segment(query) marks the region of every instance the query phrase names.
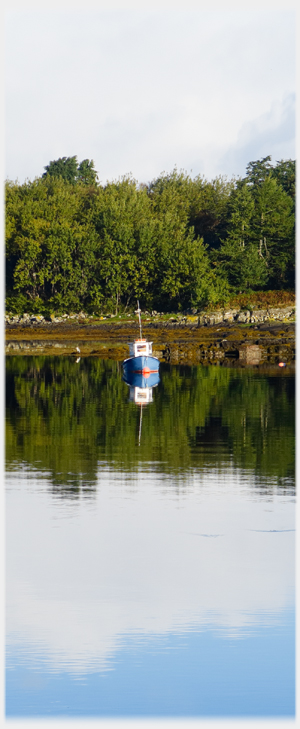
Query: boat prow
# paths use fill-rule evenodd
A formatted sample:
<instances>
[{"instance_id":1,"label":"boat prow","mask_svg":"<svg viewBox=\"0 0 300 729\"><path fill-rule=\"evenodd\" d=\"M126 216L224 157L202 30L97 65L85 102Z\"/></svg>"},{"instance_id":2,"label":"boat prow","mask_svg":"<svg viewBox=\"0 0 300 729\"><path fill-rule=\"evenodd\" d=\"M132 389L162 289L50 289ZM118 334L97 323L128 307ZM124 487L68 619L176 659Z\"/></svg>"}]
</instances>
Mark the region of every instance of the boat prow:
<instances>
[{"instance_id":1,"label":"boat prow","mask_svg":"<svg viewBox=\"0 0 300 729\"><path fill-rule=\"evenodd\" d=\"M159 362L158 358L153 356L152 351L152 343L144 339L139 339L129 344L129 357L123 361L123 366L125 377L133 373L140 374L146 378L155 373L158 373L159 369Z\"/></svg>"}]
</instances>

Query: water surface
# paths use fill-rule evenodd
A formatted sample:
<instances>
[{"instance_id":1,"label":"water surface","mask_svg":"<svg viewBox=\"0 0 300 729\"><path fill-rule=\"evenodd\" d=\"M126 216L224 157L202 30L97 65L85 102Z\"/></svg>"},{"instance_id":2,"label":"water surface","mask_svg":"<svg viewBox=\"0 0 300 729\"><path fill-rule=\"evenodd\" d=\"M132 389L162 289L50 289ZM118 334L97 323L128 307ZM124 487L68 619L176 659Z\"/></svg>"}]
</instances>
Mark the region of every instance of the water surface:
<instances>
[{"instance_id":1,"label":"water surface","mask_svg":"<svg viewBox=\"0 0 300 729\"><path fill-rule=\"evenodd\" d=\"M11 717L113 717L146 716L205 717L293 717L295 712L294 587L295 490L294 477L294 377L286 371L213 367L161 366L161 381L153 391L153 401L142 409L130 400L119 363L89 358L8 357L7 362L7 527L7 683L6 714Z\"/></svg>"}]
</instances>

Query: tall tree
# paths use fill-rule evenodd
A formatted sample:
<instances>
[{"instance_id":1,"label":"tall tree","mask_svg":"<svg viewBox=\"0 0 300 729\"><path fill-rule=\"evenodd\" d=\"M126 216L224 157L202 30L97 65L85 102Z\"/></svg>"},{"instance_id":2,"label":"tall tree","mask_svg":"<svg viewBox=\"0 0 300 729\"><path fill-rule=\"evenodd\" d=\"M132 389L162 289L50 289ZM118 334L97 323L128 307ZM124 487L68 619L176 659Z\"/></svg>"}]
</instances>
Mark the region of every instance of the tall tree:
<instances>
[{"instance_id":1,"label":"tall tree","mask_svg":"<svg viewBox=\"0 0 300 729\"><path fill-rule=\"evenodd\" d=\"M94 251L97 244L97 236L90 222L90 214L85 202L85 188L68 184L60 178L49 176L49 178L36 180L32 183L26 183L18 189L17 200L12 200L14 190L8 184L9 205L10 211L6 230L8 267L10 287L8 293L14 293L27 298L30 308L42 310L44 304L64 309L78 308L88 302L90 294L89 289L90 279L94 269ZM12 209L14 214L14 225L11 220Z\"/></svg>"},{"instance_id":2,"label":"tall tree","mask_svg":"<svg viewBox=\"0 0 300 729\"><path fill-rule=\"evenodd\" d=\"M276 180L281 186L286 193L293 199L294 205L294 211L295 209L295 204L296 182L296 162L290 159L288 160L283 160L277 161L276 165L273 169L272 173Z\"/></svg>"},{"instance_id":3,"label":"tall tree","mask_svg":"<svg viewBox=\"0 0 300 729\"><path fill-rule=\"evenodd\" d=\"M97 173L95 169L93 160L86 159L79 163L75 180L82 182L87 185L92 185L96 184L97 180Z\"/></svg>"},{"instance_id":4,"label":"tall tree","mask_svg":"<svg viewBox=\"0 0 300 729\"><path fill-rule=\"evenodd\" d=\"M228 279L230 285L243 291L250 289L259 289L263 287L268 277L268 271L265 259L261 254L259 247L253 239L253 221L255 210L255 204L250 190L245 183L238 185L230 200L230 215L228 227L228 234L218 251L212 253L212 259Z\"/></svg>"},{"instance_id":5,"label":"tall tree","mask_svg":"<svg viewBox=\"0 0 300 729\"><path fill-rule=\"evenodd\" d=\"M151 199L155 221L155 228L154 239L156 264L153 274L152 286L153 294L157 306L169 310L192 305L201 305L210 300L216 283L211 268L206 248L202 238L195 235L194 227L190 225L190 211L194 193L192 182L188 176L175 170L171 175L159 178L151 187Z\"/></svg>"},{"instance_id":6,"label":"tall tree","mask_svg":"<svg viewBox=\"0 0 300 729\"><path fill-rule=\"evenodd\" d=\"M227 215L227 209L231 194L234 188L234 183L221 176L217 177L209 182L199 175L193 180L191 185L190 206L190 225L192 225L195 231L195 235L202 237L209 249L218 248L220 243L220 239L225 235Z\"/></svg>"},{"instance_id":7,"label":"tall tree","mask_svg":"<svg viewBox=\"0 0 300 729\"><path fill-rule=\"evenodd\" d=\"M252 226L253 238L258 247L260 256L265 262L269 272L269 283L275 287L281 287L292 284L294 272L295 252L293 201L270 174L254 191L255 209Z\"/></svg>"},{"instance_id":8,"label":"tall tree","mask_svg":"<svg viewBox=\"0 0 300 729\"><path fill-rule=\"evenodd\" d=\"M44 178L48 176L53 177L60 177L64 180L73 184L76 182L77 176L77 156L71 157L64 157L57 160L52 161L44 167L45 171L42 176Z\"/></svg>"},{"instance_id":9,"label":"tall tree","mask_svg":"<svg viewBox=\"0 0 300 729\"><path fill-rule=\"evenodd\" d=\"M249 162L246 168L246 179L247 183L255 187L261 185L270 174L273 169L271 162L271 156L267 156L256 161Z\"/></svg>"},{"instance_id":10,"label":"tall tree","mask_svg":"<svg viewBox=\"0 0 300 729\"><path fill-rule=\"evenodd\" d=\"M104 294L108 307L117 312L120 307L129 305L134 299L144 297L151 286L150 274L151 264L151 255L153 247L153 222L151 214L151 204L146 190L139 190L135 180L125 176L120 182L107 184L105 188L100 190L96 202L93 213L94 224L99 240L97 259L97 273L95 279L94 295L96 295L97 280Z\"/></svg>"}]
</instances>

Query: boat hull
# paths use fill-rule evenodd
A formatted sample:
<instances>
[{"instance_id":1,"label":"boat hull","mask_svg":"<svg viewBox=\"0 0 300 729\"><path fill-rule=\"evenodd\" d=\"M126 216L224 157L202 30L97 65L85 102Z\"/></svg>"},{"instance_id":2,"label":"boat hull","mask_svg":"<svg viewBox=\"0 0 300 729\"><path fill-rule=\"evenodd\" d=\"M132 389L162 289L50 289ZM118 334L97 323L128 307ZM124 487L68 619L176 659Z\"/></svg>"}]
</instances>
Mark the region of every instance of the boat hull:
<instances>
[{"instance_id":1,"label":"boat hull","mask_svg":"<svg viewBox=\"0 0 300 729\"><path fill-rule=\"evenodd\" d=\"M159 372L153 372L146 376L143 376L143 374L136 372L127 373L127 377L124 371L123 378L127 385L135 388L136 387L140 389L152 388L158 385L160 381Z\"/></svg>"},{"instance_id":2,"label":"boat hull","mask_svg":"<svg viewBox=\"0 0 300 729\"><path fill-rule=\"evenodd\" d=\"M148 355L142 355L135 357L131 357L123 361L123 369L126 377L132 373L137 373L147 377L148 376L159 371L159 362L158 358Z\"/></svg>"}]
</instances>

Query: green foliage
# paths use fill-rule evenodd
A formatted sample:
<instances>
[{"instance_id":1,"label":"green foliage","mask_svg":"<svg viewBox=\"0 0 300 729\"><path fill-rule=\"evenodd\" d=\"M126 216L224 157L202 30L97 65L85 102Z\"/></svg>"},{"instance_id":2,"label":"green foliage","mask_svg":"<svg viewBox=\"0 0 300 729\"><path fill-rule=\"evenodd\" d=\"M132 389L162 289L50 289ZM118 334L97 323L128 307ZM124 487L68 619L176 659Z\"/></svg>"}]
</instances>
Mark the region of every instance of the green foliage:
<instances>
[{"instance_id":1,"label":"green foliage","mask_svg":"<svg viewBox=\"0 0 300 729\"><path fill-rule=\"evenodd\" d=\"M50 176L24 185L15 192L21 197L22 204L17 200L12 211L12 205L8 203L6 232L7 236L8 272L7 285L8 295L21 294L27 297L29 304L35 304L31 310L36 310L36 303L42 301L51 306L63 309L80 308L89 297L89 269L94 263L94 251L96 243L95 230L90 226L88 211L85 204L86 193L84 188L75 188L72 183L68 183ZM8 184L10 196L12 191ZM14 267L10 264L13 258Z\"/></svg>"},{"instance_id":2,"label":"green foliage","mask_svg":"<svg viewBox=\"0 0 300 729\"><path fill-rule=\"evenodd\" d=\"M206 249L202 239L195 236L194 229L190 224L190 212L191 180L182 173L178 175L176 170L170 175L159 178L151 187L150 194L155 220L154 238L155 254L154 286L155 298L161 309L172 310L191 304L199 305L209 300L209 293L213 286L213 277Z\"/></svg>"},{"instance_id":3,"label":"green foliage","mask_svg":"<svg viewBox=\"0 0 300 729\"><path fill-rule=\"evenodd\" d=\"M45 171L42 176L44 178L48 177L61 178L65 181L74 184L77 182L81 182L84 184L92 185L96 184L97 178L97 173L94 167L94 162L87 159L83 160L78 166L77 157L73 156L74 157L65 157L52 161L44 167Z\"/></svg>"},{"instance_id":4,"label":"green foliage","mask_svg":"<svg viewBox=\"0 0 300 729\"><path fill-rule=\"evenodd\" d=\"M153 264L153 248L152 239L154 227L154 222L151 215L151 205L146 190L139 191L136 182L128 177L124 177L121 181L108 184L100 190L93 211L93 222L98 242L94 287L96 291L97 284L103 294L106 306L109 310L118 312L120 305L127 306L138 298L143 298L143 293L149 289L150 283L151 268Z\"/></svg>"},{"instance_id":5,"label":"green foliage","mask_svg":"<svg viewBox=\"0 0 300 729\"><path fill-rule=\"evenodd\" d=\"M77 175L77 169L78 165L76 156L71 157L64 157L57 160L52 161L44 167L45 171L42 176L44 178L48 176L57 178L60 177L67 182L75 183Z\"/></svg>"},{"instance_id":6,"label":"green foliage","mask_svg":"<svg viewBox=\"0 0 300 729\"><path fill-rule=\"evenodd\" d=\"M163 173L147 187L128 177L102 186L98 184L93 161L85 159L78 166L76 156L50 162L41 178L19 185L10 181L6 182L6 284L7 306L10 310L40 312L56 309L62 311L122 311L139 299L143 307L171 311L225 302L234 292L267 288L292 289L294 285L295 233L295 166L292 160L280 161L272 168L270 156L248 164L246 179L229 181L219 176L210 182L199 176L193 179L185 172L174 169L170 174Z\"/></svg>"},{"instance_id":7,"label":"green foliage","mask_svg":"<svg viewBox=\"0 0 300 729\"><path fill-rule=\"evenodd\" d=\"M231 197L229 211L230 213L228 235L226 239L222 241L220 249L214 255L216 264L220 266L220 271L227 277L229 284L233 287L239 287L241 291L254 288L260 288L266 281L268 276L266 262L260 254L260 250L253 238L253 220L255 213L255 204L249 188L245 184L237 187Z\"/></svg>"},{"instance_id":8,"label":"green foliage","mask_svg":"<svg viewBox=\"0 0 300 729\"><path fill-rule=\"evenodd\" d=\"M296 183L296 164L294 160L288 159L290 160L284 160L278 161L273 169L272 173L276 180L281 186L286 193L292 198L295 205Z\"/></svg>"},{"instance_id":9,"label":"green foliage","mask_svg":"<svg viewBox=\"0 0 300 729\"><path fill-rule=\"evenodd\" d=\"M93 160L84 159L78 166L76 177L76 179L84 184L91 185L96 184L97 180L97 173L95 169Z\"/></svg>"},{"instance_id":10,"label":"green foliage","mask_svg":"<svg viewBox=\"0 0 300 729\"><path fill-rule=\"evenodd\" d=\"M259 161L248 163L246 180L238 181L236 189L232 192L228 207L228 222L227 235L214 257L215 262L227 277L230 285L242 292L248 289L259 289L268 284L276 288L293 285L294 279L295 240L294 229L293 200L279 183L279 176L273 174L270 156ZM280 167L282 176L286 173L283 163Z\"/></svg>"},{"instance_id":11,"label":"green foliage","mask_svg":"<svg viewBox=\"0 0 300 729\"><path fill-rule=\"evenodd\" d=\"M286 286L290 281L294 268L294 226L293 201L270 174L255 191L255 209L253 219L253 238L258 247L260 256L268 268L268 278L275 288Z\"/></svg>"},{"instance_id":12,"label":"green foliage","mask_svg":"<svg viewBox=\"0 0 300 729\"><path fill-rule=\"evenodd\" d=\"M209 249L219 248L220 240L225 234L228 215L228 209L231 197L235 189L235 184L233 180L229 181L225 178L220 176L209 182L198 176L193 183L193 196L191 202L191 223L195 229L195 234L203 238L204 243L208 245Z\"/></svg>"},{"instance_id":13,"label":"green foliage","mask_svg":"<svg viewBox=\"0 0 300 729\"><path fill-rule=\"evenodd\" d=\"M253 161L247 164L246 171L247 174L246 179L248 183L255 188L262 184L270 175L271 171L272 171L271 156L264 157L260 159L262 160Z\"/></svg>"}]
</instances>

